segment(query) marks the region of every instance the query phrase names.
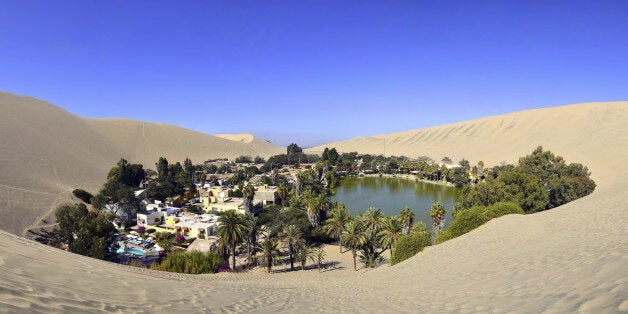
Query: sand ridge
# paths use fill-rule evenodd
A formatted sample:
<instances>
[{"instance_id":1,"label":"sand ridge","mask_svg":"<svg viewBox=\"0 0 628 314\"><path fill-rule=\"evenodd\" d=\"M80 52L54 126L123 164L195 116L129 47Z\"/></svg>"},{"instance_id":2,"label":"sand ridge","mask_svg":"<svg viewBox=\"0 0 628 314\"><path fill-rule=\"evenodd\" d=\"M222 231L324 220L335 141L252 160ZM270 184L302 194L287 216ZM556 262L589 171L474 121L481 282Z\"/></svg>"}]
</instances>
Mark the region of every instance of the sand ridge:
<instances>
[{"instance_id":1,"label":"sand ridge","mask_svg":"<svg viewBox=\"0 0 628 314\"><path fill-rule=\"evenodd\" d=\"M4 217L0 222L0 229L23 235L25 229L37 225L45 225L46 216L58 203L71 201L70 192L76 188L82 188L95 193L106 178L106 173L122 157L134 163L142 163L153 169L158 157L165 156L170 162L183 161L187 156L196 164L211 158L229 157L234 158L240 155L262 156L266 157L286 151L263 140L255 139L248 143L235 142L171 125L123 119L93 119L79 117L46 102L29 97L0 92L0 162L2 166L0 173L0 212Z\"/></svg>"},{"instance_id":2,"label":"sand ridge","mask_svg":"<svg viewBox=\"0 0 628 314\"><path fill-rule=\"evenodd\" d=\"M626 162L628 127L627 102L567 106L515 113L422 130L356 140L351 145L329 144L343 151L378 152L377 139L385 137L390 141L390 154L413 156L418 153L439 158L445 153L454 159L464 157L474 162L481 159L490 165L501 160L511 161L540 145L565 157L568 162L583 162L590 167L598 187L592 195L549 211L523 216L510 215L498 218L463 236L433 247L398 265L354 272L344 267L319 273L315 270L267 274L258 269L244 274L188 275L149 271L91 259L45 246L0 230L0 312L51 312L170 312L174 311L267 312L523 312L577 312L611 313L628 311L628 166ZM337 251L337 246L330 246L328 252ZM347 261L347 251L339 259Z\"/></svg>"}]
</instances>

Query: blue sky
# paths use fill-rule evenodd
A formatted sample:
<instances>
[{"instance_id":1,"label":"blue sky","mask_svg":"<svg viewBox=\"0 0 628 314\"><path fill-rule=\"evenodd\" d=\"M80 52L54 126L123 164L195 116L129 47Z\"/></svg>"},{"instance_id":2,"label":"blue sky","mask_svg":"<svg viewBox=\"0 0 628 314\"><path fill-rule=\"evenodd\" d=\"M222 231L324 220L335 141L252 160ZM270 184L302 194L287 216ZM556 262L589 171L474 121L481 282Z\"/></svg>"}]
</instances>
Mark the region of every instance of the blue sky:
<instances>
[{"instance_id":1,"label":"blue sky","mask_svg":"<svg viewBox=\"0 0 628 314\"><path fill-rule=\"evenodd\" d=\"M89 117L120 117L173 124L210 134L249 132L284 146L293 141L305 146L354 137L409 130L528 109L592 101L628 100L628 1L78 1L0 1L0 90L41 98L78 115Z\"/></svg>"}]
</instances>

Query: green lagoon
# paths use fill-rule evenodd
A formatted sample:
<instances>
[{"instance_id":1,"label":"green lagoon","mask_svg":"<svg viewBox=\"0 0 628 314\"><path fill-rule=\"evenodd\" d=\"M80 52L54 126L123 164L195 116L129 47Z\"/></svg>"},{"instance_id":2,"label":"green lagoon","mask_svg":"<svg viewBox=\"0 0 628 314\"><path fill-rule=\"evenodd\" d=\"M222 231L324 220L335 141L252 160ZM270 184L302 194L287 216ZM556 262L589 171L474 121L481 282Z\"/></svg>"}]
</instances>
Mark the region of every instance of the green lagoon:
<instances>
[{"instance_id":1,"label":"green lagoon","mask_svg":"<svg viewBox=\"0 0 628 314\"><path fill-rule=\"evenodd\" d=\"M429 211L432 204L437 201L441 202L446 208L446 226L451 222L451 210L457 199L459 190L453 187L418 181L411 179L395 177L348 177L343 179L335 194L331 200L344 203L353 217L371 207L379 208L386 215L397 215L404 206L408 206L415 212L415 222L422 221L426 224L427 228L431 229L431 219L429 215Z\"/></svg>"}]
</instances>

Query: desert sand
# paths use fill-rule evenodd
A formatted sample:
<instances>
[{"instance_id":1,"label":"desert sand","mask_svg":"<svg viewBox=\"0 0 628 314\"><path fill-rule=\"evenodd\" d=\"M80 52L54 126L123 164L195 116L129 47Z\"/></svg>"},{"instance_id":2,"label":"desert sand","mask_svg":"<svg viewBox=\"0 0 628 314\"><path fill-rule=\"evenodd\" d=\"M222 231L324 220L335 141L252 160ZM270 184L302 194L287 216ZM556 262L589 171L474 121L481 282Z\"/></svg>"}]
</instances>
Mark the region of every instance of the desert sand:
<instances>
[{"instance_id":1,"label":"desert sand","mask_svg":"<svg viewBox=\"0 0 628 314\"><path fill-rule=\"evenodd\" d=\"M200 163L208 159L224 157L232 158L242 155L266 157L286 151L263 140L252 138L247 142L237 142L165 124L119 119L92 119L79 117L46 102L29 97L0 92L0 162L2 166L0 173L0 214L4 217L0 221L0 229L17 234L25 234L26 229L47 225L52 220L49 214L59 203L71 201L71 191L80 187L95 194L106 178L107 171L122 157L134 163L143 163L145 167L155 169L155 163L161 155L171 162L183 161L187 156L195 163Z\"/></svg>"},{"instance_id":2,"label":"desert sand","mask_svg":"<svg viewBox=\"0 0 628 314\"><path fill-rule=\"evenodd\" d=\"M568 162L581 162L588 165L598 186L594 194L549 211L523 216L510 215L496 219L467 234L426 250L398 265L354 272L346 264L348 253L331 257L345 260L337 269L328 268L321 274L314 270L290 272L265 273L260 269L241 274L191 275L158 272L99 261L45 246L4 231L0 231L0 311L22 312L43 311L70 312L86 311L157 312L187 311L306 312L573 312L628 312L628 176L627 154L628 150L628 102L583 104L528 111L433 128L329 144L343 151L378 152L380 139L386 138L387 154L415 156L426 155L438 160L446 155L455 160L464 157L474 162L484 160L489 166L502 161L511 162L541 145L566 158ZM24 175L24 199L35 198L55 180L37 181L38 174L50 172L53 164L34 160L32 165L3 171ZM64 152L51 144L40 148L39 156ZM87 171L78 166L94 164L77 157L76 171ZM13 154L3 140L3 161ZM28 137L14 139L18 149L20 141L33 141ZM71 149L82 147L68 139ZM8 132L3 121L0 132ZM57 195L43 194L53 200ZM333 245L327 252L337 251Z\"/></svg>"}]
</instances>

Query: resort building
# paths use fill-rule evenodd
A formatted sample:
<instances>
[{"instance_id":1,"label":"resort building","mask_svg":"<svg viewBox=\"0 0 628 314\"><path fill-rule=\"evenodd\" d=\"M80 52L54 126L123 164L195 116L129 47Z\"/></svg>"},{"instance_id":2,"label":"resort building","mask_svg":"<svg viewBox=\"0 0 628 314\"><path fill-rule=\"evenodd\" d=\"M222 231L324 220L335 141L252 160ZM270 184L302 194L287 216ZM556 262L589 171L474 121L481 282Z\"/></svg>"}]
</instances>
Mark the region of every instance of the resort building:
<instances>
[{"instance_id":1,"label":"resort building","mask_svg":"<svg viewBox=\"0 0 628 314\"><path fill-rule=\"evenodd\" d=\"M277 193L278 187L274 186L268 186L266 185L258 187L254 195L253 203L256 204L262 203L264 205L276 204L278 198Z\"/></svg>"},{"instance_id":2,"label":"resort building","mask_svg":"<svg viewBox=\"0 0 628 314\"><path fill-rule=\"evenodd\" d=\"M146 213L138 213L137 216L137 225L146 227L149 226L156 226L164 224L166 220L166 211L150 211Z\"/></svg>"}]
</instances>

